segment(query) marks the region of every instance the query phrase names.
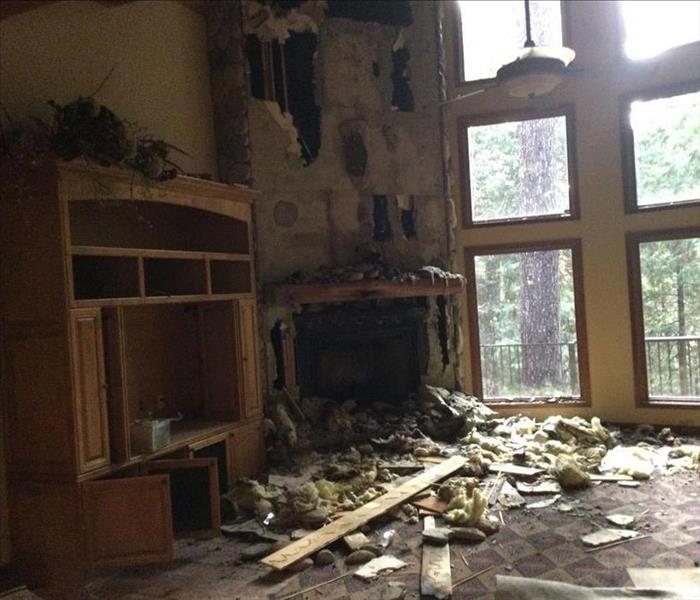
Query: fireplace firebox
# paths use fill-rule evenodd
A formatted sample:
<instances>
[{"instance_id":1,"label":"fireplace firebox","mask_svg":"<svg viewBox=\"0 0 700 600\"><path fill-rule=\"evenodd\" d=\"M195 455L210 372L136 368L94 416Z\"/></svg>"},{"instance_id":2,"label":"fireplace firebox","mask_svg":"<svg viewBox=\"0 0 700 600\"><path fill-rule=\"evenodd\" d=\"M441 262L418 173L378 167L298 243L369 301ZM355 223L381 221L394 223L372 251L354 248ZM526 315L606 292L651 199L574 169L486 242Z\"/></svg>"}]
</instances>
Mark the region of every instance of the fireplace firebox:
<instances>
[{"instance_id":1,"label":"fireplace firebox","mask_svg":"<svg viewBox=\"0 0 700 600\"><path fill-rule=\"evenodd\" d=\"M339 400L378 401L394 402L402 400L419 386L422 375L426 373L428 362L428 348L426 319L427 309L425 297L396 300L358 302L324 305L317 310L309 309L294 316L296 333L295 348L297 379L302 397L321 397Z\"/></svg>"}]
</instances>

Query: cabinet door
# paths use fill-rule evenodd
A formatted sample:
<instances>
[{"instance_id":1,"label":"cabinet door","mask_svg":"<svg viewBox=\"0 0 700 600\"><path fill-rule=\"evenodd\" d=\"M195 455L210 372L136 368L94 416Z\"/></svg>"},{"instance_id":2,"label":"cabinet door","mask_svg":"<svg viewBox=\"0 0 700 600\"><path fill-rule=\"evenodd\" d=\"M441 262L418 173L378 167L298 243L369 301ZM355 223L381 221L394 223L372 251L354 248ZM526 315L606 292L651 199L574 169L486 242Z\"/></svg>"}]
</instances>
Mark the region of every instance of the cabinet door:
<instances>
[{"instance_id":1,"label":"cabinet door","mask_svg":"<svg viewBox=\"0 0 700 600\"><path fill-rule=\"evenodd\" d=\"M246 419L262 413L262 406L259 365L257 345L257 331L256 300L240 300L239 305L239 320L242 366L243 390L243 414Z\"/></svg>"},{"instance_id":2,"label":"cabinet door","mask_svg":"<svg viewBox=\"0 0 700 600\"><path fill-rule=\"evenodd\" d=\"M73 381L73 391L77 438L78 466L79 472L83 473L110 464L106 394L106 386L102 337L102 327L99 309L88 308L71 310Z\"/></svg>"},{"instance_id":3,"label":"cabinet door","mask_svg":"<svg viewBox=\"0 0 700 600\"><path fill-rule=\"evenodd\" d=\"M232 433L229 445L229 463L231 467L230 481L240 478L254 478L265 468L265 451L263 421L259 420L236 428Z\"/></svg>"},{"instance_id":4,"label":"cabinet door","mask_svg":"<svg viewBox=\"0 0 700 600\"><path fill-rule=\"evenodd\" d=\"M142 471L146 474L167 474L169 478L169 485L174 534L178 537L208 538L218 536L221 525L217 458L195 458L193 459L163 460L148 461L142 465Z\"/></svg>"},{"instance_id":5,"label":"cabinet door","mask_svg":"<svg viewBox=\"0 0 700 600\"><path fill-rule=\"evenodd\" d=\"M168 475L152 475L152 476L82 482L83 513L84 517L86 559L93 567L111 567L167 561L173 559L173 537L169 482Z\"/></svg>"},{"instance_id":6,"label":"cabinet door","mask_svg":"<svg viewBox=\"0 0 700 600\"><path fill-rule=\"evenodd\" d=\"M228 303L204 303L200 311L201 319L202 351L204 362L205 381L204 386L206 395L205 410L207 418L235 421L240 420L242 413L239 398L243 393L243 386L239 385L241 354L236 339L236 307L234 302Z\"/></svg>"}]
</instances>

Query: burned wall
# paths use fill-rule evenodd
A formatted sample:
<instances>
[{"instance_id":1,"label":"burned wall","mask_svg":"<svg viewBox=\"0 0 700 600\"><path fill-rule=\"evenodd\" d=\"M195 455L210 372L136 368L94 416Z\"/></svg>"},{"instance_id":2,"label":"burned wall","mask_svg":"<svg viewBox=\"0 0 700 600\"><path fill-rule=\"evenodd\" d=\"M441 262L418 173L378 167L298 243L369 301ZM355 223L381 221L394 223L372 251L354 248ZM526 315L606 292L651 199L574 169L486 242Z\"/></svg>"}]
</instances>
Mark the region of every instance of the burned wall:
<instances>
[{"instance_id":1,"label":"burned wall","mask_svg":"<svg viewBox=\"0 0 700 600\"><path fill-rule=\"evenodd\" d=\"M379 253L386 264L406 271L430 264L450 269L450 261L439 126L436 23L433 3L409 2L410 11L401 13L402 24L393 24L390 19L338 18L332 4L327 12L319 10L322 3L298 3L292 8L247 1L243 8L245 35L258 37L263 44L262 55L247 63L248 75L256 80L257 97L248 98L251 179L255 188L263 192L256 204L256 224L258 272L262 287L279 282L295 271L314 271L321 266L340 267L358 262L369 252ZM296 32L317 35L312 77L314 94L311 100L320 115L320 145L310 161L299 133L299 116L290 113L289 90L280 85L281 55L289 59L291 54L280 47ZM450 311L441 310L433 297L426 302L430 353L425 381L454 387L454 347L445 321ZM262 307L268 383L274 382L276 361L268 333L281 320L294 335L292 313L303 309L275 304L268 295ZM261 65L267 65L267 72L260 73Z\"/></svg>"}]
</instances>

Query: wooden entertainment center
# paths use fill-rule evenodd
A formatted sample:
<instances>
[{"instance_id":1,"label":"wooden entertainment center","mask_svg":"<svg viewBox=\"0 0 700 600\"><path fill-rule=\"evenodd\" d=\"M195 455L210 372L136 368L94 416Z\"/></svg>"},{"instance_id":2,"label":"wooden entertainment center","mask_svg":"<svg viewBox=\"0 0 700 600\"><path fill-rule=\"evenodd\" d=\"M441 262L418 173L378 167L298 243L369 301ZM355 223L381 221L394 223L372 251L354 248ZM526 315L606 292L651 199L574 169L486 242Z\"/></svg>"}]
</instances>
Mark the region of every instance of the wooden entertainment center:
<instances>
[{"instance_id":1,"label":"wooden entertainment center","mask_svg":"<svg viewBox=\"0 0 700 600\"><path fill-rule=\"evenodd\" d=\"M220 524L219 496L235 478L255 475L265 463L251 213L254 191L180 176L166 183L144 185L130 172L71 163L49 163L22 193L8 194L5 184L0 209L0 313L2 320L2 390L6 413L12 557L40 580L105 566L131 565L172 559L174 536L216 535ZM133 423L151 417L174 417L169 443L145 454L132 441Z\"/></svg>"}]
</instances>

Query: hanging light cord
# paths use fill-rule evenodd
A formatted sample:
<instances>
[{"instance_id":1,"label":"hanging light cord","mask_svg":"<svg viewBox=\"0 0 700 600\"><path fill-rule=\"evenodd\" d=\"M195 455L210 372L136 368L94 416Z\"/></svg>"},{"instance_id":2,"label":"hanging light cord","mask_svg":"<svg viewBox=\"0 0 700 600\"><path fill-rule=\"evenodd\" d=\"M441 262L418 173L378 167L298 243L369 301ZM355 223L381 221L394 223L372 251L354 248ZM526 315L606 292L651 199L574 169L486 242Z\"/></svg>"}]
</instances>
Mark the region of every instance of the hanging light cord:
<instances>
[{"instance_id":1,"label":"hanging light cord","mask_svg":"<svg viewBox=\"0 0 700 600\"><path fill-rule=\"evenodd\" d=\"M525 16L526 36L525 47L534 47L535 45L534 40L533 42L531 34L530 11L529 0L524 0L525 10Z\"/></svg>"}]
</instances>

